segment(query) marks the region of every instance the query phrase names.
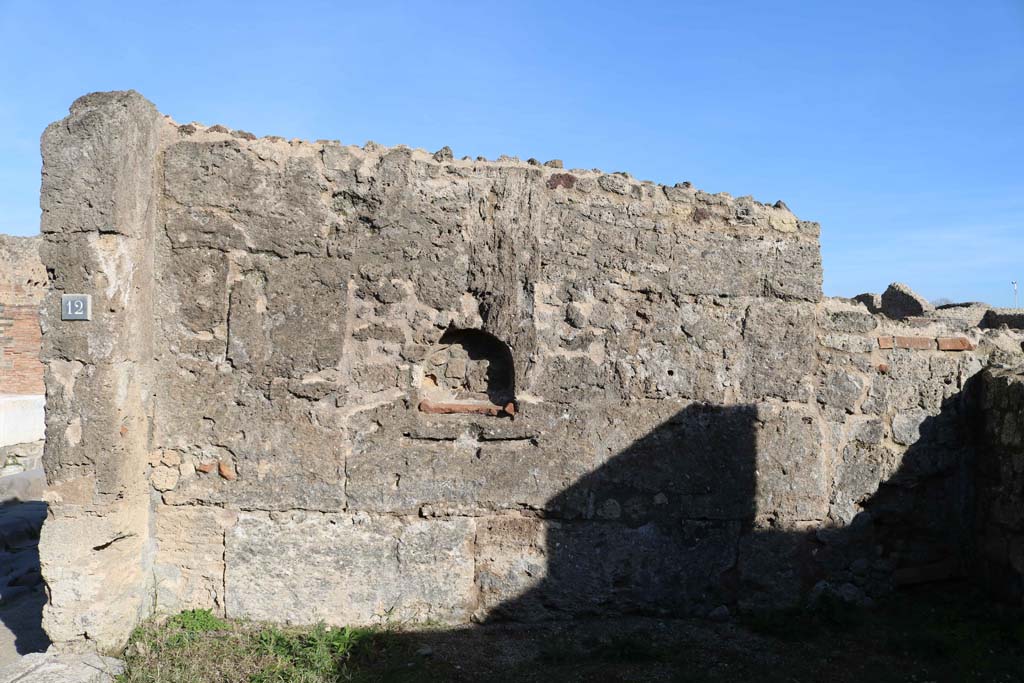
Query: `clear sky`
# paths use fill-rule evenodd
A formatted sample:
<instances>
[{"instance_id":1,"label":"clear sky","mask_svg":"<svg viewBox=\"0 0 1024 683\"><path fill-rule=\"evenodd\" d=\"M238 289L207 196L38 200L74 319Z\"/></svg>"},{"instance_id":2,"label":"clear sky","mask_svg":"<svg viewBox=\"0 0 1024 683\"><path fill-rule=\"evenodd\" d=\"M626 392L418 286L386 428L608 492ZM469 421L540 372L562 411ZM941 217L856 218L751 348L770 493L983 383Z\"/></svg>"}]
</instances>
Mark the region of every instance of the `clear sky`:
<instances>
[{"instance_id":1,"label":"clear sky","mask_svg":"<svg viewBox=\"0 0 1024 683\"><path fill-rule=\"evenodd\" d=\"M47 124L64 116L73 98L90 91L135 88L180 122L196 121L291 137L452 148L457 155L563 158L567 166L629 171L636 177L670 184L688 180L704 190L786 202L801 218L821 221L826 294L849 296L903 280L927 297L1012 304L1011 279L1024 279L1024 0L866 0L617 2L562 0L555 2L391 2L380 0L353 2L143 2L0 0L0 231L27 235L38 232L39 135Z\"/></svg>"}]
</instances>

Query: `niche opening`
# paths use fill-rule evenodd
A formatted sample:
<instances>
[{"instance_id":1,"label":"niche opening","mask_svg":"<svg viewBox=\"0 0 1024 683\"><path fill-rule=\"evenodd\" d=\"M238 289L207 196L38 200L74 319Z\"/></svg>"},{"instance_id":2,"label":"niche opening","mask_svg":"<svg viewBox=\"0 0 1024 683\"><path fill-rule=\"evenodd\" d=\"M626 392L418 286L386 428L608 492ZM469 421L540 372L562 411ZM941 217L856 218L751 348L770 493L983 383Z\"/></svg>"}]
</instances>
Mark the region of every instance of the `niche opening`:
<instances>
[{"instance_id":1,"label":"niche opening","mask_svg":"<svg viewBox=\"0 0 1024 683\"><path fill-rule=\"evenodd\" d=\"M423 412L444 414L457 413L480 414L494 416L511 416L515 414L515 380L514 363L511 351L507 345L495 336L481 330L471 329L448 329L423 362L422 399L418 407Z\"/></svg>"}]
</instances>

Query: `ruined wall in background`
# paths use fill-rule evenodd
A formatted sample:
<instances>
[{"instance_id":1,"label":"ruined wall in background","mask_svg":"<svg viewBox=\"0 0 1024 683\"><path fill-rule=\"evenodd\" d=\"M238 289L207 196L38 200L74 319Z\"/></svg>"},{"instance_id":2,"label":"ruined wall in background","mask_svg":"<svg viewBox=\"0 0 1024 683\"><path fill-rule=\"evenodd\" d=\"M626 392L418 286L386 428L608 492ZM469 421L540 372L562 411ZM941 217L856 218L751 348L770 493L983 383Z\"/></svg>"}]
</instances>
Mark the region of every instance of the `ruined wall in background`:
<instances>
[{"instance_id":1,"label":"ruined wall in background","mask_svg":"<svg viewBox=\"0 0 1024 683\"><path fill-rule=\"evenodd\" d=\"M938 426L959 424L958 394L992 354L1020 352L1017 334L947 321L885 319L854 303L822 300L817 224L799 221L786 207L606 174L515 160L455 160L451 153L263 138L218 126L176 125L134 92L87 95L44 136L44 260L54 271L54 291L47 303L48 472L55 514L43 530L42 566L53 593L46 628L60 647L79 647L86 638L115 645L147 609L209 608L232 616L295 622L366 623L385 617L454 623L497 618L538 619L626 613L681 614L794 605L826 590L858 602L882 595L894 582L960 563L961 502L942 508L972 450ZM57 321L60 292L92 293L94 322ZM942 509L924 537L911 525L918 510ZM937 461L912 457L925 436ZM118 598L113 611L102 582L113 580Z\"/></svg>"},{"instance_id":2,"label":"ruined wall in background","mask_svg":"<svg viewBox=\"0 0 1024 683\"><path fill-rule=\"evenodd\" d=\"M39 312L47 280L46 273L39 256L40 238L0 235L0 394L30 395L43 393L43 366L39 358L40 339Z\"/></svg>"},{"instance_id":3,"label":"ruined wall in background","mask_svg":"<svg viewBox=\"0 0 1024 683\"><path fill-rule=\"evenodd\" d=\"M0 235L0 469L0 476L41 468L44 426L43 365L40 359L41 336L39 314L47 282L46 272L39 257L40 238Z\"/></svg>"},{"instance_id":4,"label":"ruined wall in background","mask_svg":"<svg viewBox=\"0 0 1024 683\"><path fill-rule=\"evenodd\" d=\"M818 312L818 382L815 393L826 427L826 450L830 464L829 522L844 531L823 530L813 534L812 551L831 570L826 587L852 599L877 598L894 585L919 583L967 576L973 559L975 492L972 471L978 448L971 428L974 378L987 364L1022 360L1020 329L990 328L984 321L987 306L956 306L940 309L890 310L891 317L853 301L834 299L824 301Z\"/></svg>"},{"instance_id":5,"label":"ruined wall in background","mask_svg":"<svg viewBox=\"0 0 1024 683\"><path fill-rule=\"evenodd\" d=\"M978 413L983 445L977 465L978 492L976 525L980 559L979 572L986 585L1017 605L1024 605L1024 366L996 368L984 371L981 382Z\"/></svg>"}]
</instances>

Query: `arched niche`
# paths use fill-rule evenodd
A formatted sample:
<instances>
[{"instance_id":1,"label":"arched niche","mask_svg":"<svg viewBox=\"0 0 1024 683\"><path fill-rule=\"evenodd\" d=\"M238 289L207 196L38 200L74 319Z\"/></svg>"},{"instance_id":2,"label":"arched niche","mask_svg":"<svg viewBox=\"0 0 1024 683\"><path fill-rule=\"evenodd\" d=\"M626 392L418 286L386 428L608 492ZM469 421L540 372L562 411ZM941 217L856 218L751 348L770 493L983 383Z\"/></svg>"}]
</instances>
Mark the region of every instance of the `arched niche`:
<instances>
[{"instance_id":1,"label":"arched niche","mask_svg":"<svg viewBox=\"0 0 1024 683\"><path fill-rule=\"evenodd\" d=\"M497 416L512 416L515 412L515 371L513 357L509 346L493 335L478 329L452 329L446 331L422 362L421 400L419 406L422 412L446 414L464 413Z\"/></svg>"}]
</instances>

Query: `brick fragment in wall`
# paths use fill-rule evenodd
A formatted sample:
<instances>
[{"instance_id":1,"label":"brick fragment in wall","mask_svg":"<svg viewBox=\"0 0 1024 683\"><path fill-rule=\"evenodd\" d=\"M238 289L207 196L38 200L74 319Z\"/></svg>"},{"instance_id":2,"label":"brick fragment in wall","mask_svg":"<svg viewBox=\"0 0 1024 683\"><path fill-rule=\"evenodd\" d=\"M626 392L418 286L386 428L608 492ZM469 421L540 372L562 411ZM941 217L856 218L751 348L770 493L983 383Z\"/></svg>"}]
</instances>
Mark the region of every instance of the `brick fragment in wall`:
<instances>
[{"instance_id":1,"label":"brick fragment in wall","mask_svg":"<svg viewBox=\"0 0 1024 683\"><path fill-rule=\"evenodd\" d=\"M932 350L936 348L935 340L933 338L913 336L895 336L893 339L894 346L898 349L923 350Z\"/></svg>"},{"instance_id":2,"label":"brick fragment in wall","mask_svg":"<svg viewBox=\"0 0 1024 683\"><path fill-rule=\"evenodd\" d=\"M969 339L962 337L940 337L937 339L938 349L942 351L967 351L974 350L975 346Z\"/></svg>"}]
</instances>

